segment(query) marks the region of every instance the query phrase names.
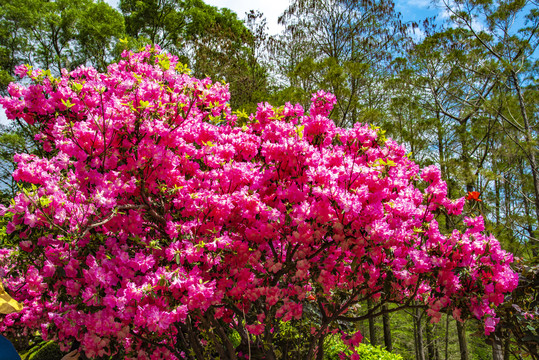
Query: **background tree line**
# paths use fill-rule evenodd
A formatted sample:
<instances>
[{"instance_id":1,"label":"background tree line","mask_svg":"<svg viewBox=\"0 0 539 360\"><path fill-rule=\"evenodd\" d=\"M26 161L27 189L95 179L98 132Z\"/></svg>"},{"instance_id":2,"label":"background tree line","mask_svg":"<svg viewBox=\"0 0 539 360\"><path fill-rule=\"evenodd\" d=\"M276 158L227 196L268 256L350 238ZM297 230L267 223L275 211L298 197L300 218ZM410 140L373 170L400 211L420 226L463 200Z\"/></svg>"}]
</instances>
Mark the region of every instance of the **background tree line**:
<instances>
[{"instance_id":1,"label":"background tree line","mask_svg":"<svg viewBox=\"0 0 539 360\"><path fill-rule=\"evenodd\" d=\"M242 21L231 10L212 7L199 0L121 0L117 10L100 0L0 0L0 91L6 93L9 82L16 80L13 71L16 65L26 63L59 74L63 68L70 70L82 65L93 66L102 71L127 48L136 49L147 44L156 44L180 58L197 77L209 76L230 83L232 107L242 116L254 110L258 102L266 100L278 105L291 101L307 104L313 91L323 89L336 94L338 102L331 116L340 127L367 122L387 130L388 135L405 144L420 165L436 164L440 167L452 198L461 197L470 192L479 192L481 201L470 201L469 206L487 218L487 227L520 261L521 286L502 307L502 320L495 335L487 339L480 335L473 320L462 324L449 317L434 325L422 310L396 313L360 324L369 341L417 360L466 359L539 359L538 317L539 205L538 125L539 107L538 76L539 14L537 0L460 0L435 3L448 15L445 20L427 19L420 23L404 23L392 0L293 0L279 20L286 30L275 36L268 36L263 15L252 11ZM19 123L2 126L0 137L0 173L4 200L9 199L21 184L15 184L9 175L13 169L12 157L15 152L40 152L40 145L32 138L36 130ZM447 224L443 213L438 220L449 228L460 224Z\"/></svg>"}]
</instances>

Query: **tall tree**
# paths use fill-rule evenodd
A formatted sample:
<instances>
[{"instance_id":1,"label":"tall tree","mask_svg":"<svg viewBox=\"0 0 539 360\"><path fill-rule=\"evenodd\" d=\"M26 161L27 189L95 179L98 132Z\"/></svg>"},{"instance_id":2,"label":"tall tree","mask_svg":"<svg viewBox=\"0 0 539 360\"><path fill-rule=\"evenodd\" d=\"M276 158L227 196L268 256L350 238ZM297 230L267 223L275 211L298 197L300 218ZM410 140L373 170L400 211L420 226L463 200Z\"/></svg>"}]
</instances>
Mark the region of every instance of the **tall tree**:
<instances>
[{"instance_id":1,"label":"tall tree","mask_svg":"<svg viewBox=\"0 0 539 360\"><path fill-rule=\"evenodd\" d=\"M533 239L537 221L535 214L535 188L530 163L534 142L526 141L525 128L511 119L521 113L518 96L512 93L513 83L500 68L499 61L475 36L471 29L460 26L449 28L438 28L430 23L425 24L426 37L410 49L406 59L401 59L397 62L400 72L396 80L399 84L399 91L392 101L395 105L393 113L393 135L399 137L407 136L406 142L414 147L414 155L418 158L439 163L450 190L455 196L470 191L484 192L487 205L482 208L486 216L492 215L499 227L499 231L505 230L509 243L514 247L517 243L514 239ZM527 82L525 91L528 111L534 114L537 103L531 83ZM405 117L405 110L414 108L419 106L424 123L414 121L414 115ZM533 67L531 63L522 69L522 78L532 74ZM502 197L513 200L506 202L499 201ZM409 135L400 129L412 129ZM532 240L530 248L535 251ZM402 126L402 119L407 119Z\"/></svg>"},{"instance_id":2,"label":"tall tree","mask_svg":"<svg viewBox=\"0 0 539 360\"><path fill-rule=\"evenodd\" d=\"M287 27L284 33L276 39L274 47L279 71L287 76L288 83L289 91L298 94L301 102L306 103L313 89L323 89L333 92L339 100L333 114L338 124L344 126L368 119L376 121L380 117L387 105L387 98L380 85L387 74L389 61L401 42L406 33L406 27L402 24L391 0L368 1L348 0L295 0L278 20Z\"/></svg>"},{"instance_id":3,"label":"tall tree","mask_svg":"<svg viewBox=\"0 0 539 360\"><path fill-rule=\"evenodd\" d=\"M112 59L112 51L118 40L124 33L124 24L121 14L103 1L85 0L59 0L55 1L35 0L0 0L0 21L6 32L0 35L2 48L2 53L6 55L3 70L9 74L13 74L13 67L21 62L46 69L50 69L54 73L59 74L62 68L72 69L79 65L93 65L102 71Z\"/></svg>"},{"instance_id":4,"label":"tall tree","mask_svg":"<svg viewBox=\"0 0 539 360\"><path fill-rule=\"evenodd\" d=\"M487 111L517 131L516 136L508 136L508 140L515 142L526 159L527 167L526 172L531 173L533 188L532 204L537 227L539 220L539 172L537 154L537 107L536 94L536 84L530 80L530 74L536 70L537 63L534 59L534 55L539 45L539 14L537 10L538 2L533 0L514 0L492 1L459 0L451 3L444 3L454 25L466 30L467 41L486 53L483 61L492 63L484 82L499 90L496 101L487 101L486 96L483 100Z\"/></svg>"},{"instance_id":5,"label":"tall tree","mask_svg":"<svg viewBox=\"0 0 539 360\"><path fill-rule=\"evenodd\" d=\"M120 8L125 18L127 35L139 41L158 45L163 49L177 56L191 68L195 76L200 77L210 76L213 80L222 80L230 84L234 108L240 108L260 101L260 93L266 94L267 79L266 71L258 62L256 56L257 46L264 41L265 32L262 17L256 14L251 14L247 21L248 28L244 22L238 19L236 14L225 8L220 9L206 4L201 0L178 1L174 0L120 0Z\"/></svg>"},{"instance_id":6,"label":"tall tree","mask_svg":"<svg viewBox=\"0 0 539 360\"><path fill-rule=\"evenodd\" d=\"M418 150L440 165L450 191L455 195L473 191L481 192L483 202L473 205L494 224L487 227L504 238L504 243L519 254L532 257L537 254L537 160L537 93L534 78L538 68L533 55L537 48L538 16L537 3L524 1L458 1L444 4L452 15L449 26L438 28L426 22L424 29L426 36L408 52L398 78L412 89L403 103L418 106L429 120L424 126L413 127L418 131L410 136L409 143L425 145ZM465 330L459 325L459 341L464 359L468 356ZM393 114L403 118L404 108L400 107ZM500 356L500 348L496 346L495 353ZM407 94L401 91L398 99ZM415 125L411 120L408 126Z\"/></svg>"}]
</instances>

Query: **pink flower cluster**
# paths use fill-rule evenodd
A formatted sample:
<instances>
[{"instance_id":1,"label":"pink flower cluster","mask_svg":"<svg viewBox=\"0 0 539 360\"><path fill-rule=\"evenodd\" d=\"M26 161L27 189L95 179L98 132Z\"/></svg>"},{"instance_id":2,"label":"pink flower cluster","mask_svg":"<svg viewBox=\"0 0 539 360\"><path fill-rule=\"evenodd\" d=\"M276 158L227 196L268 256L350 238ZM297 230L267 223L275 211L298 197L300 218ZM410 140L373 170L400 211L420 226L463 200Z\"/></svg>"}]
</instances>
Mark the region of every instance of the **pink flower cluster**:
<instances>
[{"instance_id":1,"label":"pink flower cluster","mask_svg":"<svg viewBox=\"0 0 539 360\"><path fill-rule=\"evenodd\" d=\"M128 52L104 74L83 66L58 78L20 67L18 74L31 77L31 86L10 84L8 97L0 99L10 119L19 118L41 129L36 136L48 155L16 155L15 180L35 185L15 197L13 204L2 212L11 219L6 231L20 238L20 251L2 254L2 262L12 275L4 281L26 308L20 313L7 316L4 328L17 322L67 343L76 339L90 358L121 352L134 359L179 358L181 332L188 328L208 329L210 320L245 328L254 338L272 334L279 322L300 319L307 302L319 307L322 319L313 334L321 334L363 299L404 304L412 300L424 304L435 321L446 311L483 319L487 334L497 322L493 308L517 285L518 277L509 267L512 259L492 236L485 234L482 217L466 218L464 229L445 236L440 230L434 212L443 207L451 215L461 214L465 199L451 201L437 167L419 168L394 141L381 139L376 129L359 123L352 128L338 128L328 117L336 97L322 91L315 94L308 114L297 104L278 108L262 103L247 125L238 126L229 106L228 86L175 71L176 59L153 49L137 53ZM352 344L362 339L359 333L351 337Z\"/></svg>"}]
</instances>

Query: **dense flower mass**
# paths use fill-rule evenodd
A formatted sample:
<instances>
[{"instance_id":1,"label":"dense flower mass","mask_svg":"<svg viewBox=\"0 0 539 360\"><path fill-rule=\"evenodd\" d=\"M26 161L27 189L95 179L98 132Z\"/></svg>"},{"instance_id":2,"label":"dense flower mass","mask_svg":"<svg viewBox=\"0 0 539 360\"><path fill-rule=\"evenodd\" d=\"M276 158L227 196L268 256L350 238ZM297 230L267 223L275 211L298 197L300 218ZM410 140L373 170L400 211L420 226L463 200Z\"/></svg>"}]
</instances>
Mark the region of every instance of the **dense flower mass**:
<instances>
[{"instance_id":1,"label":"dense flower mass","mask_svg":"<svg viewBox=\"0 0 539 360\"><path fill-rule=\"evenodd\" d=\"M501 249L497 240L484 233L483 217L465 217L462 228L444 236L435 214L461 215L465 199L450 200L439 170L434 165L421 170L406 154L404 147L384 137L378 129L357 123L353 128L339 128L328 118L336 98L322 91L314 94L308 114L300 105L287 104L279 109L264 102L250 118L238 118L230 112L228 86L190 77L176 59L151 48L139 53L128 52L104 74L83 66L56 79L43 71L19 66L17 73L30 79L30 85L10 84L9 96L0 100L10 119L20 118L39 130L35 138L43 144L44 156L19 154L14 179L28 185L3 212L10 219L6 231L20 243L14 251L2 251L0 258L10 275L4 280L16 299L25 303L23 312L7 316L4 327L18 323L66 343L77 339L89 357L118 354L137 359L203 358L206 341L221 358L236 358L242 345L233 346L232 338L239 334L241 345L250 342L250 350L275 351L270 345L281 323L302 318L308 310L313 319L310 339L319 339L335 328L337 322L361 318L361 303L367 298L375 301L370 316L378 314L383 303L424 305L435 322L444 312L452 312L457 318L474 317L483 320L488 334L498 321L493 310L516 285L518 277L509 267L513 257ZM320 351L317 341L312 341L306 359ZM352 345L362 338L359 334L342 334Z\"/></svg>"}]
</instances>

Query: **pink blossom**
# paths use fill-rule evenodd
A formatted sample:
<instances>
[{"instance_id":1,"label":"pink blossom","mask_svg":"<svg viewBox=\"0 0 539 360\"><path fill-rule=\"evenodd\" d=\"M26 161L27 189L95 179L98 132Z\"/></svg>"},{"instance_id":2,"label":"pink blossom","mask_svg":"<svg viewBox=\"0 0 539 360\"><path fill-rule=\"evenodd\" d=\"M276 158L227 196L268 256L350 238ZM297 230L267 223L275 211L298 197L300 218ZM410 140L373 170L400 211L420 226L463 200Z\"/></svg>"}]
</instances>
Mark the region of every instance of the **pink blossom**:
<instances>
[{"instance_id":1,"label":"pink blossom","mask_svg":"<svg viewBox=\"0 0 539 360\"><path fill-rule=\"evenodd\" d=\"M14 73L21 78L26 77L31 68L30 66L24 64L22 65L16 66L14 70Z\"/></svg>"},{"instance_id":2,"label":"pink blossom","mask_svg":"<svg viewBox=\"0 0 539 360\"><path fill-rule=\"evenodd\" d=\"M450 200L439 169L432 165L422 170L406 156L404 147L389 139L382 143L377 128L359 123L350 128L339 128L329 117L336 102L335 96L322 90L313 95L309 113L296 103L277 108L264 101L242 126L230 109L228 86L174 71L178 59L149 47L144 52L123 52L123 58L102 74L87 66L64 72L57 81L35 79L41 70L33 70L28 85L9 85L9 96L0 99L9 119L19 118L41 130L35 138L46 151L45 156L16 154L14 178L33 186L32 190L18 193L9 207L0 209L8 221L5 232L21 239L15 251L0 251L0 262L7 275L3 283L25 307L22 313L9 315L0 330L36 331L66 344L77 339L88 357L107 356L122 348L137 359L174 358L170 350L179 348L182 328L208 333L218 321L257 336L269 329L268 336L275 336L278 323L314 316L336 319L349 311L356 300L370 293L373 300L404 304L411 297L424 303L433 322L450 310L457 319L468 313L484 321L486 333L496 327L495 307L518 284L518 277L510 268L513 256L502 250L497 240L484 233L483 217L466 217L464 229L443 234L436 220L436 210L443 207L451 217L462 213L464 199ZM311 328L313 336L325 336L336 323ZM357 332L346 340L354 347L362 340ZM30 68L20 66L16 73L26 76ZM307 305L318 310L306 315ZM324 323L318 317L311 324Z\"/></svg>"},{"instance_id":3,"label":"pink blossom","mask_svg":"<svg viewBox=\"0 0 539 360\"><path fill-rule=\"evenodd\" d=\"M495 331L496 326L498 323L500 319L498 318L497 318L490 317L485 320L485 335L489 336L488 335Z\"/></svg>"}]
</instances>

